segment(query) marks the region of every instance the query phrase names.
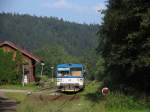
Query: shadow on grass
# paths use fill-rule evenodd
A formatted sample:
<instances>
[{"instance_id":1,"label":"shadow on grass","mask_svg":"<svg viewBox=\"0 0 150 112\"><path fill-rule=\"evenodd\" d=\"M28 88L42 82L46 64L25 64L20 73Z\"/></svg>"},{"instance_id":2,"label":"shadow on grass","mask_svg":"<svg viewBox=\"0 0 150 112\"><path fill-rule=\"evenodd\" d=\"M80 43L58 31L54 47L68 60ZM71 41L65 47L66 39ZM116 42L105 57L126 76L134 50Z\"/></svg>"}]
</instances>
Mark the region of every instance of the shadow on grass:
<instances>
[{"instance_id":1,"label":"shadow on grass","mask_svg":"<svg viewBox=\"0 0 150 112\"><path fill-rule=\"evenodd\" d=\"M58 91L67 95L74 95L79 93L83 91L85 89L81 89L77 91L63 91L65 92Z\"/></svg>"},{"instance_id":2,"label":"shadow on grass","mask_svg":"<svg viewBox=\"0 0 150 112\"><path fill-rule=\"evenodd\" d=\"M20 102L13 101L7 98L0 97L0 112L11 111L16 111L16 108L17 104L20 104Z\"/></svg>"},{"instance_id":3,"label":"shadow on grass","mask_svg":"<svg viewBox=\"0 0 150 112\"><path fill-rule=\"evenodd\" d=\"M79 92L68 92L64 91L66 92L60 92L66 95L74 95L78 93Z\"/></svg>"},{"instance_id":4,"label":"shadow on grass","mask_svg":"<svg viewBox=\"0 0 150 112\"><path fill-rule=\"evenodd\" d=\"M84 95L86 99L91 101L97 103L100 101L104 100L104 98L100 93L96 92L94 93L88 93Z\"/></svg>"}]
</instances>

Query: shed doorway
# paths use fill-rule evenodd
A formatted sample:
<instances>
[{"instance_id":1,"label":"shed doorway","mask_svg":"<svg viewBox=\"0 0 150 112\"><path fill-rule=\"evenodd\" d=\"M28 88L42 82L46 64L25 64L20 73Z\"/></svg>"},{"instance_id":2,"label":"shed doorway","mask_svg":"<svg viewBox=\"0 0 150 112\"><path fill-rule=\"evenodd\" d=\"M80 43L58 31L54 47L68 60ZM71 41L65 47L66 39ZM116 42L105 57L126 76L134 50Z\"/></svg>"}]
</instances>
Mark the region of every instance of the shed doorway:
<instances>
[{"instance_id":1,"label":"shed doorway","mask_svg":"<svg viewBox=\"0 0 150 112\"><path fill-rule=\"evenodd\" d=\"M27 84L29 82L28 78L30 74L30 68L28 64L26 64L22 66L23 70L22 82L23 84Z\"/></svg>"}]
</instances>

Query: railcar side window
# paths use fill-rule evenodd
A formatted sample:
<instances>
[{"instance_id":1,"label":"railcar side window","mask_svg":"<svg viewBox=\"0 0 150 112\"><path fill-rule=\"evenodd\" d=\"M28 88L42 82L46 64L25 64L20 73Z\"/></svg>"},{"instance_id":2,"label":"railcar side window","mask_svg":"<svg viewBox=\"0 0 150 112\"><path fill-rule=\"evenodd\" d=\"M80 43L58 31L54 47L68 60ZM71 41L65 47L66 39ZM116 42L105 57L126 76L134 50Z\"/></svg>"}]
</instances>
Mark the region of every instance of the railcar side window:
<instances>
[{"instance_id":1,"label":"railcar side window","mask_svg":"<svg viewBox=\"0 0 150 112\"><path fill-rule=\"evenodd\" d=\"M71 75L74 76L81 76L82 74L82 68L71 68Z\"/></svg>"}]
</instances>

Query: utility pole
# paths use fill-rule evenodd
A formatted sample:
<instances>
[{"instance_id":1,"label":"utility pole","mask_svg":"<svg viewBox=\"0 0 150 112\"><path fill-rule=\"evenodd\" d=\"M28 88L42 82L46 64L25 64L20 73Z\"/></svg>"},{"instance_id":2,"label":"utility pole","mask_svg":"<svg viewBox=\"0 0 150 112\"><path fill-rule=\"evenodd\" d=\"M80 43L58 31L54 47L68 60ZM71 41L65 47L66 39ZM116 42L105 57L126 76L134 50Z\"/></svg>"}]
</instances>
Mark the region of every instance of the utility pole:
<instances>
[{"instance_id":1,"label":"utility pole","mask_svg":"<svg viewBox=\"0 0 150 112\"><path fill-rule=\"evenodd\" d=\"M53 74L55 73L53 73L54 67L52 65L51 69L52 73L52 82L54 82Z\"/></svg>"},{"instance_id":2,"label":"utility pole","mask_svg":"<svg viewBox=\"0 0 150 112\"><path fill-rule=\"evenodd\" d=\"M43 74L43 69L45 64L44 63L43 61L41 64L42 68L41 69L41 78Z\"/></svg>"},{"instance_id":3,"label":"utility pole","mask_svg":"<svg viewBox=\"0 0 150 112\"><path fill-rule=\"evenodd\" d=\"M22 77L22 84L24 87L24 66L23 64L22 69L23 72Z\"/></svg>"}]
</instances>

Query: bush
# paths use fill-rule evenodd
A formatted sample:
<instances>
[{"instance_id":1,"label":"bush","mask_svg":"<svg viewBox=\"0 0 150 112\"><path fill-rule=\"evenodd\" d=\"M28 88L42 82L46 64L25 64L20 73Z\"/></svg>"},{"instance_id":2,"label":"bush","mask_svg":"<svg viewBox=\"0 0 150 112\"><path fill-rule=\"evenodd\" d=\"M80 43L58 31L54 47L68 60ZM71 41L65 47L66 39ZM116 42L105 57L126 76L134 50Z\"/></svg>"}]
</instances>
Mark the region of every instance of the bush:
<instances>
[{"instance_id":1,"label":"bush","mask_svg":"<svg viewBox=\"0 0 150 112\"><path fill-rule=\"evenodd\" d=\"M14 60L16 61L12 60L13 54L12 52L8 52L4 53L2 49L0 49L0 82L1 84L12 83L14 84L15 82L15 84L19 82L21 82L20 67L19 69L20 64L18 64L22 61L18 61L20 57L18 57L18 53L16 57L18 59Z\"/></svg>"},{"instance_id":2,"label":"bush","mask_svg":"<svg viewBox=\"0 0 150 112\"><path fill-rule=\"evenodd\" d=\"M39 86L43 88L49 88L54 87L55 83L55 80L53 83L50 78L47 77L49 76L43 75L44 76L40 77L40 81L38 83Z\"/></svg>"},{"instance_id":3,"label":"bush","mask_svg":"<svg viewBox=\"0 0 150 112\"><path fill-rule=\"evenodd\" d=\"M139 99L138 99L133 96L126 95L120 92L111 92L106 98L106 107L108 112L148 112L150 109L148 101L150 101L150 99L149 98Z\"/></svg>"}]
</instances>

